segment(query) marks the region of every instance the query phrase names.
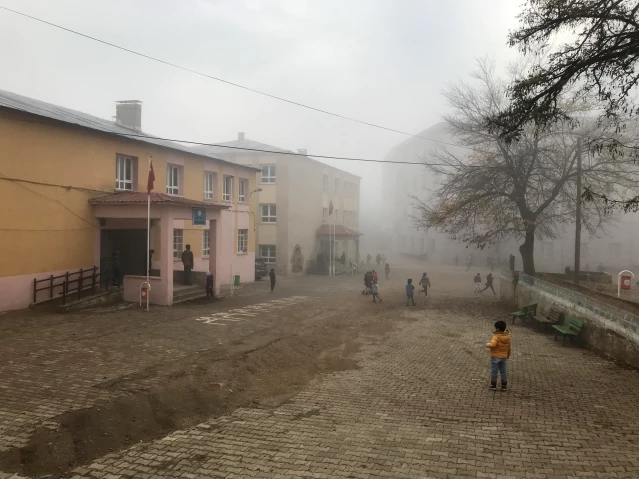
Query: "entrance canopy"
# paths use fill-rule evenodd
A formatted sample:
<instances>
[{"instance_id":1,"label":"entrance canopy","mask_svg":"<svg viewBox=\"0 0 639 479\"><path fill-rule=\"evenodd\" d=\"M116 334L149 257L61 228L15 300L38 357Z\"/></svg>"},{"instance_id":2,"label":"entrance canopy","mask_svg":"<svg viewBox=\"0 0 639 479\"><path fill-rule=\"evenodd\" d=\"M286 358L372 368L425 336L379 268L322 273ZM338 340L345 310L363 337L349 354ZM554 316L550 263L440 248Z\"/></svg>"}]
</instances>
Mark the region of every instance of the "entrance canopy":
<instances>
[{"instance_id":1,"label":"entrance canopy","mask_svg":"<svg viewBox=\"0 0 639 479\"><path fill-rule=\"evenodd\" d=\"M139 207L143 207L144 217L148 214L146 208L148 200L148 195L144 192L138 192L128 191L126 192L119 192L95 198L89 200L89 203L95 207L95 216L99 218L114 218L139 217ZM160 210L164 207L169 207L177 213L181 211L181 216L187 216L173 219L191 219L191 208L199 208L218 211L230 208L230 206L212 202L194 200L178 196L174 196L162 193L151 192L151 218L160 218ZM135 216L127 216L122 208L126 206L134 208L127 208L128 212L136 212ZM118 207L116 210L110 207Z\"/></svg>"},{"instance_id":2,"label":"entrance canopy","mask_svg":"<svg viewBox=\"0 0 639 479\"><path fill-rule=\"evenodd\" d=\"M316 236L332 236L334 232L336 237L349 237L356 238L364 234L357 231L341 225L337 225L323 224L317 229Z\"/></svg>"},{"instance_id":3,"label":"entrance canopy","mask_svg":"<svg viewBox=\"0 0 639 479\"><path fill-rule=\"evenodd\" d=\"M151 192L150 218L155 221L152 230L160 235L160 251L152 258L160 263L160 276L150 276L151 287L148 298L152 304L169 305L173 304L173 272L175 259L173 255L174 241L174 220L194 220L194 224L200 225L209 230L210 253L209 258L209 270L218 278L219 258L221 254L221 212L231 207L217 203L188 199L183 197ZM134 192L130 191L110 194L89 200L96 218L100 221L101 229L96 231L95 242L95 250L97 255L102 249L100 232L105 230L135 230L144 231L147 227L148 196L146 192ZM124 299L128 301L137 301L139 297L140 283L147 280L145 275L126 275L123 282L124 288ZM142 270L146 270L146 235L142 232L141 239L142 248L135 257L140 263ZM215 287L219 294L219 282ZM122 238L124 233L116 233ZM201 218L201 223L196 221Z\"/></svg>"}]
</instances>

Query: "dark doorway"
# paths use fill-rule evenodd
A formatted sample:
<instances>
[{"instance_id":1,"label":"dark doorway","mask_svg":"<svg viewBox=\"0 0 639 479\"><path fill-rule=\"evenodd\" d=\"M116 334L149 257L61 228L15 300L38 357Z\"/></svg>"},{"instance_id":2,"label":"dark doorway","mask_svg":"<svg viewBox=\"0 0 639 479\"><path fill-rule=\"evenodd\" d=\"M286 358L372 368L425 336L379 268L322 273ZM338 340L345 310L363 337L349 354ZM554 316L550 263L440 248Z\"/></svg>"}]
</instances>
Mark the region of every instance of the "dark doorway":
<instances>
[{"instance_id":1,"label":"dark doorway","mask_svg":"<svg viewBox=\"0 0 639 479\"><path fill-rule=\"evenodd\" d=\"M113 255L115 251L119 251L121 270L121 275L146 275L146 245L147 231L144 229L129 229L111 230L105 229L101 231L101 251L100 268L102 272L106 272L109 278L112 278L112 265Z\"/></svg>"}]
</instances>

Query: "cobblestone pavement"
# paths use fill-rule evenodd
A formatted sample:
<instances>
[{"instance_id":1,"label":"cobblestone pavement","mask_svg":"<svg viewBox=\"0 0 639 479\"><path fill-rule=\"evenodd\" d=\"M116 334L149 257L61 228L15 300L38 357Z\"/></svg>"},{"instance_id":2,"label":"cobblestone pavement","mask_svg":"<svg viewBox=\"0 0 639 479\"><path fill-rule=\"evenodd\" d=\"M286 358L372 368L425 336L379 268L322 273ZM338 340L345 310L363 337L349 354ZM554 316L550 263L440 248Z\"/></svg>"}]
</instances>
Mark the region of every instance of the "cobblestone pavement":
<instances>
[{"instance_id":1,"label":"cobblestone pavement","mask_svg":"<svg viewBox=\"0 0 639 479\"><path fill-rule=\"evenodd\" d=\"M98 402L111 400L124 393L105 389L100 385L124 376L133 374L160 362L176 361L193 352L231 343L249 334L279 326L300 317L308 308L306 304L319 294L353 289L353 278L340 278L327 285L325 278L309 278L304 281L281 280L276 294L271 295L265 282L255 283L239 290L239 296L212 303L204 301L168 308L159 308L147 313L134 308L109 307L65 315L26 312L8 313L0 316L0 446L0 453L12 447L24 447L37 427L58 427L54 418L68 411L90 407ZM255 308L260 314L251 321L233 320L233 328L204 327L195 320L217 314L222 316L247 306ZM282 315L282 308L292 307L290 314ZM227 325L230 321L220 321L218 325Z\"/></svg>"},{"instance_id":2,"label":"cobblestone pavement","mask_svg":"<svg viewBox=\"0 0 639 479\"><path fill-rule=\"evenodd\" d=\"M488 360L485 348L495 317L503 317L503 311L474 299L456 301L436 293L424 309L390 308L399 326L388 336L361 338L365 344L357 356L360 369L331 374L314 381L291 401L273 409L241 408L233 413L111 455L74 471L74 478L163 477L198 478L213 477L236 478L254 477L275 478L304 477L327 478L349 477L356 478L390 477L399 478L572 478L591 477L608 478L639 477L638 412L639 379L636 372L623 369L587 351L571 347L563 347L548 336L520 326L513 328L514 353L510 363L511 389L506 393L488 391Z\"/></svg>"},{"instance_id":3,"label":"cobblestone pavement","mask_svg":"<svg viewBox=\"0 0 639 479\"><path fill-rule=\"evenodd\" d=\"M151 317L135 311L86 316L45 317L37 324L26 320L16 329L0 323L0 372L9 379L0 390L0 443L13 446L28 437L29 428L55 417L59 412L98 401L103 393L94 384L140 370L161 358L173 360L195 350L231 343L249 332L299 320L309 306L328 303L346 316L358 313L395 320L396 326L388 335L359 336L358 368L319 376L292 398L279 406L246 407L147 443L141 443L75 469L69 477L82 478L164 477L197 478L213 477L418 478L606 478L639 477L639 378L635 371L624 369L583 349L562 346L547 335L519 325L513 326L513 355L509 364L510 391L488 392L488 356L485 347L495 319L504 319L505 310L491 298L450 296L442 280L432 273L433 290L413 308L405 308L401 281L382 284L382 306L359 294L359 281L354 279L335 285L322 280L296 280L295 289L284 284L277 296L258 291L248 298L233 298L223 305L196 305L160 311ZM272 310L256 319L248 306L270 302ZM0 473L0 479L19 477Z\"/></svg>"}]
</instances>

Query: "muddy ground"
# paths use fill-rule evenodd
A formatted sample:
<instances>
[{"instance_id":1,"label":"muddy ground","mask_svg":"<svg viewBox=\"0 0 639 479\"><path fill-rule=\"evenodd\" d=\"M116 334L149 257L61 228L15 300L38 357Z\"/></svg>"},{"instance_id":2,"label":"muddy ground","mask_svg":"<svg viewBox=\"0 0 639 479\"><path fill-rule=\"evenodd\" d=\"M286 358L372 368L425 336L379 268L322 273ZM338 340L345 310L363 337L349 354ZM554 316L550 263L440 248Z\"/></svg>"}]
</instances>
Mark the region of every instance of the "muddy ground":
<instances>
[{"instance_id":1,"label":"muddy ground","mask_svg":"<svg viewBox=\"0 0 639 479\"><path fill-rule=\"evenodd\" d=\"M364 335L383 335L391 330L394 322L387 313L392 308L383 306L372 314L360 314L358 303L350 304L339 299L338 307L327 308L324 300L316 299L298 322L255 332L227 345L193 353L175 362L160 361L154 366L92 386L122 393L120 398L85 409L71 411L50 421L57 426L42 425L32 436L27 446L8 450L0 454L0 471L18 473L31 477L65 477L75 467L136 443L150 440L199 423L209 418L225 414L241 406L273 408L285 402L319 374L358 367L351 355L358 350L358 338Z\"/></svg>"}]
</instances>

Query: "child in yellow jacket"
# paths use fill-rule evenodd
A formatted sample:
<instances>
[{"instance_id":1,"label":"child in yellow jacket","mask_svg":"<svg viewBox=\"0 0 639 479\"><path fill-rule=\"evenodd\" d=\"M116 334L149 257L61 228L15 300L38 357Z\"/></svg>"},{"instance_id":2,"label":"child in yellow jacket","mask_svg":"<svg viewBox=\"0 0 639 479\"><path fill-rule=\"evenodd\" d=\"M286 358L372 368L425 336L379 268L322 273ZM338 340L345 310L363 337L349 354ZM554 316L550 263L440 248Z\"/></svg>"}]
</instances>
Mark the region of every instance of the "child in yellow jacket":
<instances>
[{"instance_id":1,"label":"child in yellow jacket","mask_svg":"<svg viewBox=\"0 0 639 479\"><path fill-rule=\"evenodd\" d=\"M506 330L506 323L503 321L497 321L495 324L495 329L491 341L485 345L490 350L491 360L491 379L490 390L496 391L498 372L501 376L501 391L507 391L507 361L511 353L511 337L509 331Z\"/></svg>"}]
</instances>

